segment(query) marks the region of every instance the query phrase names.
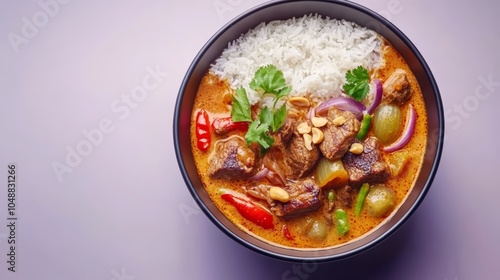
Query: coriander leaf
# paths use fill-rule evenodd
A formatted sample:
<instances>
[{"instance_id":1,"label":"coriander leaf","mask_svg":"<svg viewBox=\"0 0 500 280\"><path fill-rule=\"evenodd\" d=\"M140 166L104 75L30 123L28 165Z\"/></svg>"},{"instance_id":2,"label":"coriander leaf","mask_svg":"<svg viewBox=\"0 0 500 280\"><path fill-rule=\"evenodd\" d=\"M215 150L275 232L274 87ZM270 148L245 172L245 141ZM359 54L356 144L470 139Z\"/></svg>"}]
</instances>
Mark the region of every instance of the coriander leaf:
<instances>
[{"instance_id":1,"label":"coriander leaf","mask_svg":"<svg viewBox=\"0 0 500 280\"><path fill-rule=\"evenodd\" d=\"M270 133L278 131L284 124L286 117L286 106L284 103L278 110L276 107L279 99L287 95L293 89L287 85L282 72L273 65L266 65L258 69L249 85L250 88L258 92L262 95L269 94L273 95L274 99L272 108L264 106L260 112L257 119L252 121L251 107L245 89L242 87L236 90L236 96L233 97L233 105L231 111L233 121L246 121L251 123L245 136L247 144L258 143L261 148L261 153L265 153L274 143L274 139Z\"/></svg>"},{"instance_id":2,"label":"coriander leaf","mask_svg":"<svg viewBox=\"0 0 500 280\"><path fill-rule=\"evenodd\" d=\"M357 66L359 67L347 71L346 76L347 83L343 87L346 94L359 101L366 97L369 90L369 75L368 70L361 66Z\"/></svg>"},{"instance_id":3,"label":"coriander leaf","mask_svg":"<svg viewBox=\"0 0 500 280\"><path fill-rule=\"evenodd\" d=\"M245 89L243 87L239 87L241 88L236 89L236 94L233 98L231 112L233 122L234 121L246 121L251 122L252 120L250 105Z\"/></svg>"},{"instance_id":4,"label":"coriander leaf","mask_svg":"<svg viewBox=\"0 0 500 280\"><path fill-rule=\"evenodd\" d=\"M272 131L275 132L279 130L283 125L285 123L287 111L286 113L286 106L284 103L279 109L275 111L272 124L271 127Z\"/></svg>"},{"instance_id":5,"label":"coriander leaf","mask_svg":"<svg viewBox=\"0 0 500 280\"><path fill-rule=\"evenodd\" d=\"M273 65L268 65L259 68L256 72L253 79L249 84L250 88L263 94L267 93L271 94L278 95L282 89L286 86L286 82L283 76L283 72L279 70Z\"/></svg>"},{"instance_id":6,"label":"coriander leaf","mask_svg":"<svg viewBox=\"0 0 500 280\"><path fill-rule=\"evenodd\" d=\"M357 82L358 81L367 80L369 77L367 69L361 66L358 66L358 67L348 71L347 70L346 77L348 80L349 81Z\"/></svg>"},{"instance_id":7,"label":"coriander leaf","mask_svg":"<svg viewBox=\"0 0 500 280\"><path fill-rule=\"evenodd\" d=\"M268 127L272 125L273 121L273 113L266 105L261 111L258 116L260 121L262 124L266 124Z\"/></svg>"},{"instance_id":8,"label":"coriander leaf","mask_svg":"<svg viewBox=\"0 0 500 280\"><path fill-rule=\"evenodd\" d=\"M268 124L262 123L261 124L260 120L256 120L251 123L247 132L245 136L245 138L248 144L253 143L259 143L259 144L263 149L267 149L271 147L271 146L274 142L274 139L266 132L270 129L269 128Z\"/></svg>"},{"instance_id":9,"label":"coriander leaf","mask_svg":"<svg viewBox=\"0 0 500 280\"><path fill-rule=\"evenodd\" d=\"M288 94L290 91L291 93L292 88L290 87L285 87L281 89L276 95L276 101L281 98Z\"/></svg>"},{"instance_id":10,"label":"coriander leaf","mask_svg":"<svg viewBox=\"0 0 500 280\"><path fill-rule=\"evenodd\" d=\"M274 142L274 138L267 133L265 133L261 135L261 137L259 141L260 146L266 151L267 150L272 146Z\"/></svg>"}]
</instances>

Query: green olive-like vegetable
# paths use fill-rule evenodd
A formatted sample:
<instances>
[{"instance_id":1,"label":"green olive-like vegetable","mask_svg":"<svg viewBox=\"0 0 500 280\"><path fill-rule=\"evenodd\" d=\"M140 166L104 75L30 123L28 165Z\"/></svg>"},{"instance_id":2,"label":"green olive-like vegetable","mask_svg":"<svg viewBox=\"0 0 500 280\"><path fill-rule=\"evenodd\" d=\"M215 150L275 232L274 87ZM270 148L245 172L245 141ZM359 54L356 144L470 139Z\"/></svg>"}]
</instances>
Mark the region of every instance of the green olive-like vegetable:
<instances>
[{"instance_id":1,"label":"green olive-like vegetable","mask_svg":"<svg viewBox=\"0 0 500 280\"><path fill-rule=\"evenodd\" d=\"M321 220L313 220L308 231L307 232L307 236L314 239L319 240L324 240L327 236L329 231L328 226L325 221Z\"/></svg>"},{"instance_id":2,"label":"green olive-like vegetable","mask_svg":"<svg viewBox=\"0 0 500 280\"><path fill-rule=\"evenodd\" d=\"M379 185L375 185L371 187L365 199L365 206L369 215L376 217L382 217L388 214L395 206L396 202L396 198L395 194L393 190L384 185L380 184Z\"/></svg>"},{"instance_id":3,"label":"green olive-like vegetable","mask_svg":"<svg viewBox=\"0 0 500 280\"><path fill-rule=\"evenodd\" d=\"M373 126L372 124L374 134L383 145L387 145L393 143L398 137L400 133L402 128L403 120L401 109L399 107L392 104L382 104L375 110L372 122L373 120Z\"/></svg>"}]
</instances>

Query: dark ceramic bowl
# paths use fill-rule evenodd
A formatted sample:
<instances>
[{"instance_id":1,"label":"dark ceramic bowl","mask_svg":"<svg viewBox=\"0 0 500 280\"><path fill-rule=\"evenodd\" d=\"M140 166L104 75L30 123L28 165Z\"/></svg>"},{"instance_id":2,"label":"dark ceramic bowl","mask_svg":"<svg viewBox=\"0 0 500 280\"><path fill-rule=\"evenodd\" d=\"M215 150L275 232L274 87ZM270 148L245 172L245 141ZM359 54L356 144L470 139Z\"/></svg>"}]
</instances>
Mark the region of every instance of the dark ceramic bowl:
<instances>
[{"instance_id":1,"label":"dark ceramic bowl","mask_svg":"<svg viewBox=\"0 0 500 280\"><path fill-rule=\"evenodd\" d=\"M285 260L306 261L329 261L344 258L363 251L379 243L391 234L405 222L421 203L430 187L438 167L443 145L444 127L443 110L439 91L430 69L417 49L407 37L393 24L373 11L354 3L346 1L295 1L272 1L253 8L240 15L221 28L202 48L193 61L186 74L179 91L174 116L174 140L177 159L182 175L192 196L211 221L230 237L249 248L269 256ZM255 27L260 23L275 20L283 20L293 17L299 17L312 13L317 13L331 18L344 19L372 29L386 38L404 58L417 78L423 92L428 114L429 141L422 168L416 184L407 198L391 219L374 231L355 241L342 246L327 249L297 250L275 246L252 236L239 229L222 214L207 195L196 169L190 144L190 132L189 128L193 102L202 77L206 74L211 64L222 52L229 42L235 40L242 34Z\"/></svg>"}]
</instances>

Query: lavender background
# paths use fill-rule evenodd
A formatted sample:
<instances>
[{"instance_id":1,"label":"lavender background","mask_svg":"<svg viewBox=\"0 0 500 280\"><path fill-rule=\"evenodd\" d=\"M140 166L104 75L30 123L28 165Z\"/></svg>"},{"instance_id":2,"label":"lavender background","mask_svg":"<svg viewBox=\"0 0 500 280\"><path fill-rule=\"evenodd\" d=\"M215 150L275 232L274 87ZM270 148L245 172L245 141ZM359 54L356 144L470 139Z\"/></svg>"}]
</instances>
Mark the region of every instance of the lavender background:
<instances>
[{"instance_id":1,"label":"lavender background","mask_svg":"<svg viewBox=\"0 0 500 280\"><path fill-rule=\"evenodd\" d=\"M498 34L500 3L491 1L454 1L402 0L356 1L387 17L407 35L422 53L433 72L440 88L446 113L446 141L439 171L425 200L407 223L386 241L365 253L339 262L324 264L306 263L296 264L269 259L245 248L228 238L213 225L195 205L178 171L173 147L172 124L174 104L181 81L191 61L206 41L224 24L235 16L264 1L260 0L198 0L180 1L162 0L134 1L29 0L25 1L3 1L0 15L0 157L0 205L0 279L75 279L130 280L169 279L434 279L438 280L479 279L498 279L500 250L499 187L496 174L499 162L497 111L500 88L500 44ZM14 162L18 165L17 198L17 260L15 273L7 271L7 164ZM79 149L87 155L80 158L69 157L71 166L59 178L52 166L66 163L67 154ZM85 134L93 135L94 143L89 146ZM133 91L137 99L129 99Z\"/></svg>"}]
</instances>

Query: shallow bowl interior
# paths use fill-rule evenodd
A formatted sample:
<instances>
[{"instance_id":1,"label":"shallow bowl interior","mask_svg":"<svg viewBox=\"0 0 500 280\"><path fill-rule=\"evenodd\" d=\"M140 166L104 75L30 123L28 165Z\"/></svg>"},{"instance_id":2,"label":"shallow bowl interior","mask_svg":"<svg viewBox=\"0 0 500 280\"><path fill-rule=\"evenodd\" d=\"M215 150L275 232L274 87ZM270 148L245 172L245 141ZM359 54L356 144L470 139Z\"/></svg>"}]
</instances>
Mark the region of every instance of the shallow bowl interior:
<instances>
[{"instance_id":1,"label":"shallow bowl interior","mask_svg":"<svg viewBox=\"0 0 500 280\"><path fill-rule=\"evenodd\" d=\"M174 116L174 141L177 160L183 177L192 196L207 216L224 232L230 237L251 249L269 256L282 259L302 261L306 260L327 261L343 258L363 251L373 246L391 234L408 219L425 196L431 184L438 167L443 144L444 126L443 111L439 91L432 74L425 61L411 41L394 25L374 12L360 5L346 1L272 1L253 8L240 15L220 29L202 48L189 67L179 91ZM249 235L230 222L214 205L206 192L196 170L191 149L189 128L193 102L200 82L212 63L222 52L228 43L262 22L268 22L272 20L283 20L293 17L299 17L311 13L354 22L374 30L386 38L405 59L417 78L423 92L428 114L428 123L429 139L422 169L414 187L408 197L390 220L374 231L356 241L330 249L298 250L275 246Z\"/></svg>"}]
</instances>

